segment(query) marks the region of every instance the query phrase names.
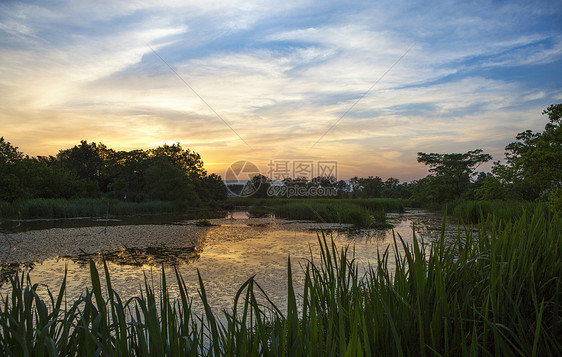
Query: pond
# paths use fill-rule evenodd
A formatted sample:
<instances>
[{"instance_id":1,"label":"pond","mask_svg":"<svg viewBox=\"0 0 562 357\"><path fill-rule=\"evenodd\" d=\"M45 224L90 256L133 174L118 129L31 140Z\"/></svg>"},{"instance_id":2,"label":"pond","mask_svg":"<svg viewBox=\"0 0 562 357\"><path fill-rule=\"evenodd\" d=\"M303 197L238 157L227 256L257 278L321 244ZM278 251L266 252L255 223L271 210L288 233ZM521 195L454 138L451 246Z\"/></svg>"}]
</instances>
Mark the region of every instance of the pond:
<instances>
[{"instance_id":1,"label":"pond","mask_svg":"<svg viewBox=\"0 0 562 357\"><path fill-rule=\"evenodd\" d=\"M176 293L174 268L181 274L194 300L194 310L200 309L198 295L198 270L201 274L212 307L217 310L230 309L237 290L252 275L277 306L284 307L287 287L287 262L290 255L297 292L302 288L303 273L301 267L310 259L319 260L318 236L321 228L328 233L328 239L333 238L339 248L349 246L361 268L376 264L378 254L388 248L393 241L393 234L399 234L406 242L412 243L413 232L429 243L441 233L442 219L440 215L423 210L408 209L403 214L388 214L388 221L394 225L394 229L372 230L350 230L348 225L322 224L306 221L289 221L273 217L251 218L244 211L230 212L224 218L208 219L212 226L200 226L198 221L169 217L159 221L152 217L143 222L138 216L135 220L89 221L81 226L61 227L62 222L50 222L55 228L47 228L49 222L43 221L39 227L20 222L20 232L0 233L1 291L4 295L10 290L6 278L16 270L28 271L32 282L40 284L39 294L47 298L47 287L56 292L67 269L67 299L71 301L83 293L90 284L88 263L91 258L101 268L103 255L107 263L113 287L124 299L139 295L146 277L158 290L163 265L171 295ZM455 223L448 222L445 227L447 235L453 235L459 229Z\"/></svg>"}]
</instances>

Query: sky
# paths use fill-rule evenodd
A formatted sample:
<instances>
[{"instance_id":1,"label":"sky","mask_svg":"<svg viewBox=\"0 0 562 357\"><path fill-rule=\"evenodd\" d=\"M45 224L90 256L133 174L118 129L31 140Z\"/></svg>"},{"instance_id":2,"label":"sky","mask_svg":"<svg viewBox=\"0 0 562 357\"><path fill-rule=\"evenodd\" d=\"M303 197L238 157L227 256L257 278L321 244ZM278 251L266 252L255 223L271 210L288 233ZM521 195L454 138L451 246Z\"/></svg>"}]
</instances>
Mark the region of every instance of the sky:
<instances>
[{"instance_id":1,"label":"sky","mask_svg":"<svg viewBox=\"0 0 562 357\"><path fill-rule=\"evenodd\" d=\"M268 162L337 161L339 179L370 176L395 177L405 182L426 176L428 168L416 162L417 152L453 153L481 148L498 160L504 158L504 148L524 129L541 131L548 120L540 113L551 104L562 103L562 1L289 1L178 1L156 0L128 1L1 1L0 8L0 135L28 155L54 155L61 149L71 148L82 140L101 142L115 150L147 149L178 142L201 155L207 170L223 176L230 164L244 159L253 162L267 175Z\"/></svg>"}]
</instances>

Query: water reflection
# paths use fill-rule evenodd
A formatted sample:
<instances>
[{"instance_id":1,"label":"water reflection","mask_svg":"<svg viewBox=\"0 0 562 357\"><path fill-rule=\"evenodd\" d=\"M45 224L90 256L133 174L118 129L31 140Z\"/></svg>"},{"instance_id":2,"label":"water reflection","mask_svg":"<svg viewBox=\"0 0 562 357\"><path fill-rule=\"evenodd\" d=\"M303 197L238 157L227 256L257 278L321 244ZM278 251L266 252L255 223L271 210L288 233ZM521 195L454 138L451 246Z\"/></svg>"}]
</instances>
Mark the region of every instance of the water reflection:
<instances>
[{"instance_id":1,"label":"water reflection","mask_svg":"<svg viewBox=\"0 0 562 357\"><path fill-rule=\"evenodd\" d=\"M226 214L225 218L231 220L238 220L242 219L246 220L250 218L250 216L249 212L245 211L230 211Z\"/></svg>"},{"instance_id":2,"label":"water reflection","mask_svg":"<svg viewBox=\"0 0 562 357\"><path fill-rule=\"evenodd\" d=\"M8 234L12 246L0 245L0 260L8 264L1 267L2 276L7 276L18 270L31 270L32 281L56 288L62 279L66 266L68 270L68 296L79 296L90 283L86 264L91 258L100 266L102 253L108 263L112 280L112 286L125 298L136 296L147 272L154 270L158 273L162 265L171 281L177 268L193 296L197 296L198 283L197 270L201 272L209 298L216 309L229 309L237 289L252 275L278 306L285 306L287 258L291 256L296 291L302 290L303 274L298 264L305 264L309 258L319 262L318 229L322 228L327 236L333 238L339 247L349 246L362 270L377 263L378 255L393 245L393 234L400 235L406 243L411 244L414 226L416 234L428 242L437 238L441 233L442 216L421 210L408 210L403 214L388 214L388 221L394 225L394 229L352 229L348 226L301 221L288 221L269 216L258 218L252 217L246 212L231 212L210 220L213 226L201 227L194 225L194 221L181 219L167 224L149 225L109 226L103 234L100 227L60 228L31 232ZM445 234L452 237L458 230L456 225L448 223L445 227ZM168 286L173 291L173 281ZM0 291L5 291L5 285Z\"/></svg>"},{"instance_id":3,"label":"water reflection","mask_svg":"<svg viewBox=\"0 0 562 357\"><path fill-rule=\"evenodd\" d=\"M76 256L62 256L62 258L68 259L77 264L83 266L89 263L90 259L100 264L104 260L119 265L144 266L144 265L153 266L160 266L163 264L175 266L181 264L187 264L197 260L201 257L202 248L195 246L176 248L160 247L132 248L124 248L114 251L99 253L81 253Z\"/></svg>"},{"instance_id":4,"label":"water reflection","mask_svg":"<svg viewBox=\"0 0 562 357\"><path fill-rule=\"evenodd\" d=\"M18 219L0 220L0 232L10 233L23 232L33 230L41 230L57 228L101 227L100 229L113 226L132 225L148 225L173 224L188 220L222 218L228 213L224 210L205 210L203 211L195 211L179 214L144 214L131 216L107 217L84 217L72 218L50 219Z\"/></svg>"},{"instance_id":5,"label":"water reflection","mask_svg":"<svg viewBox=\"0 0 562 357\"><path fill-rule=\"evenodd\" d=\"M322 233L330 235L330 236L343 237L352 242L367 241L382 241L387 238L387 233L390 229L359 229L351 227L344 227L346 228L330 229L322 229L314 228L310 230L318 234L322 234Z\"/></svg>"}]
</instances>

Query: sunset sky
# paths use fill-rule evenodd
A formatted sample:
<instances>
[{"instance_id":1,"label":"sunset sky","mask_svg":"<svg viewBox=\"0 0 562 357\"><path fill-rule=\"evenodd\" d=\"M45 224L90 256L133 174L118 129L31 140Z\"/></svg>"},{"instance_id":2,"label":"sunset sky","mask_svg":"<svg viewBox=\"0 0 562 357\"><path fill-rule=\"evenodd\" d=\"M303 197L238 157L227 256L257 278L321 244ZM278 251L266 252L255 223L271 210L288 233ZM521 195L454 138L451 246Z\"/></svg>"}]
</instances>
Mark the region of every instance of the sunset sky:
<instances>
[{"instance_id":1,"label":"sunset sky","mask_svg":"<svg viewBox=\"0 0 562 357\"><path fill-rule=\"evenodd\" d=\"M540 114L549 104L562 103L562 1L454 1L432 2L396 1L97 1L85 6L86 1L46 1L1 1L0 6L0 135L29 155L53 155L84 140L102 142L115 150L146 149L177 142L201 154L208 171L222 175L232 162L248 159L266 170L268 160L338 160L340 179L352 176L394 176L405 182L425 176L427 168L416 162L416 152L464 152L481 147L496 159L502 159L505 146L523 129L542 130L547 119Z\"/></svg>"}]
</instances>

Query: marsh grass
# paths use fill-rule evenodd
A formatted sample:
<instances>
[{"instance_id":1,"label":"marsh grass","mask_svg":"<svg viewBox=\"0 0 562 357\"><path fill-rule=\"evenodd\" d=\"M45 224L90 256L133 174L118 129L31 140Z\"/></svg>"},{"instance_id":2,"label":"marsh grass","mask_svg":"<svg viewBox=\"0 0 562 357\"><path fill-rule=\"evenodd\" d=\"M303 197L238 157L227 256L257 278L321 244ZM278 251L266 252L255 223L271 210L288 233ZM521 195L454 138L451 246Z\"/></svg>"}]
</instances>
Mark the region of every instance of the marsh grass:
<instances>
[{"instance_id":1,"label":"marsh grass","mask_svg":"<svg viewBox=\"0 0 562 357\"><path fill-rule=\"evenodd\" d=\"M505 221L520 217L526 212L533 212L537 209L548 211L546 204L538 202L522 201L512 200L514 201L497 200L493 201L472 201L462 200L453 202L448 207L454 217L466 223L477 223L492 216Z\"/></svg>"},{"instance_id":2,"label":"marsh grass","mask_svg":"<svg viewBox=\"0 0 562 357\"><path fill-rule=\"evenodd\" d=\"M372 212L360 206L346 203L333 202L329 203L305 202L292 202L281 206L275 207L275 215L286 219L301 220L313 220L318 222L337 223L343 223L352 224L358 227L370 227L373 223Z\"/></svg>"},{"instance_id":3,"label":"marsh grass","mask_svg":"<svg viewBox=\"0 0 562 357\"><path fill-rule=\"evenodd\" d=\"M473 235L472 230L460 230L455 239L447 241L443 232L438 240L427 246L416 236L409 244L396 235L393 245L379 254L377 262L362 274L348 247L339 248L323 234L318 238L319 260L309 259L305 267L303 294L298 296L293 285L291 259L287 266L287 305L283 312L269 300L257 282L252 277L242 285L234 297L233 309L219 314L212 310L200 274L198 297L205 311L199 315L192 310L192 299L180 274L176 271L175 278L179 287L179 298L170 297L163 268L161 276L161 290L158 294L146 278L140 296L124 301L112 288L108 269L104 263L105 292L96 265L90 261L91 288L75 302L64 302L66 275L56 295L49 292L48 302L38 297L38 284L32 285L26 275L13 277L11 294L2 298L0 316L0 355L135 355L139 356L182 355L253 355L290 356L367 355L518 355L527 356L560 355L562 351L562 245L560 237L562 222L560 215L551 217L537 210L534 214L501 224L494 217L482 222L479 233Z\"/></svg>"},{"instance_id":4,"label":"marsh grass","mask_svg":"<svg viewBox=\"0 0 562 357\"><path fill-rule=\"evenodd\" d=\"M61 199L30 199L26 200L22 200L11 203L5 202L0 202L0 218L64 218L87 217L103 217L107 215L122 215L141 214L170 213L177 212L178 208L177 204L173 202L157 201L135 202L126 202L114 199L73 199L69 200Z\"/></svg>"},{"instance_id":5,"label":"marsh grass","mask_svg":"<svg viewBox=\"0 0 562 357\"><path fill-rule=\"evenodd\" d=\"M197 219L194 224L197 226L202 227L206 227L215 226L207 219Z\"/></svg>"},{"instance_id":6,"label":"marsh grass","mask_svg":"<svg viewBox=\"0 0 562 357\"><path fill-rule=\"evenodd\" d=\"M298 199L276 198L264 199L238 198L232 202L239 204L251 204L249 211L252 212L256 211L262 214L268 210L277 216L286 219L307 220L311 220L319 222L352 224L357 227L366 228L391 228L392 226L386 222L386 212L403 212L406 201L397 199L340 199L312 198Z\"/></svg>"},{"instance_id":7,"label":"marsh grass","mask_svg":"<svg viewBox=\"0 0 562 357\"><path fill-rule=\"evenodd\" d=\"M382 208L388 212L403 212L405 207L409 206L410 200L386 198L367 198L363 199L357 198L350 199L344 198L266 198L240 197L229 197L227 203L236 206L251 206L274 207L284 205L288 203L292 203L299 202L309 204L336 204L340 203L349 204L356 204L369 209L374 210Z\"/></svg>"}]
</instances>

